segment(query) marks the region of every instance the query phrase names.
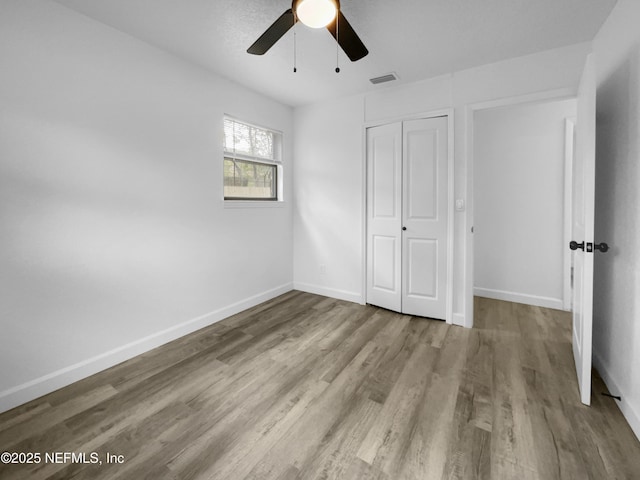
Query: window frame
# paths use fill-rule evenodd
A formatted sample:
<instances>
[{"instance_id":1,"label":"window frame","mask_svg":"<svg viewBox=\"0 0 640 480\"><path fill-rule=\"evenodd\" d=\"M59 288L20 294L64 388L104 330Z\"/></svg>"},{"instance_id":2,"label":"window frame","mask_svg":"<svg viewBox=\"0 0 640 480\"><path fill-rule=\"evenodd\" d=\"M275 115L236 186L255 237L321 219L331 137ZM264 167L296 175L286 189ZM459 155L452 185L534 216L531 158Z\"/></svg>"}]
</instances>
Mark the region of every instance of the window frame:
<instances>
[{"instance_id":1,"label":"window frame","mask_svg":"<svg viewBox=\"0 0 640 480\"><path fill-rule=\"evenodd\" d=\"M279 201L278 194L278 166L274 163L264 162L260 162L253 160L248 160L236 157L227 156L225 151L223 162L229 160L233 162L242 162L248 164L261 165L265 165L273 168L273 186L274 196L270 197L244 197L226 196L224 189L227 185L224 184L224 177L223 180L223 195L225 201L259 201L261 202L266 201L268 202Z\"/></svg>"},{"instance_id":2,"label":"window frame","mask_svg":"<svg viewBox=\"0 0 640 480\"><path fill-rule=\"evenodd\" d=\"M225 114L223 117L223 155L222 168L223 172L222 185L222 194L225 205L234 206L250 205L253 206L266 206L279 204L283 202L283 168L282 164L283 134L281 131L259 125L239 119L230 115ZM225 167L227 160L259 165L264 165L273 167L273 173L274 197L266 197L225 196ZM269 133L273 135L272 145L273 151L273 158L269 158L236 152L234 144L233 150L227 150L226 133L225 129L227 121L232 122Z\"/></svg>"}]
</instances>

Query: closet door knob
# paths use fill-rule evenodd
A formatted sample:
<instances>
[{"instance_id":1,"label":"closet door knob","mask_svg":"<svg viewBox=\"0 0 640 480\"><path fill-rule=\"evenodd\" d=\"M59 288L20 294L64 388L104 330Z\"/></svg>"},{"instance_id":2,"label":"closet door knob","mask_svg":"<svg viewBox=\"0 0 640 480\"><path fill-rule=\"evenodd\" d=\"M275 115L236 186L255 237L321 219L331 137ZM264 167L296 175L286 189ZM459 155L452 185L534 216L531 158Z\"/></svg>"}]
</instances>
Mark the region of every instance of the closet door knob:
<instances>
[{"instance_id":1,"label":"closet door knob","mask_svg":"<svg viewBox=\"0 0 640 480\"><path fill-rule=\"evenodd\" d=\"M404 231L408 230L407 229L407 228L403 226L402 229Z\"/></svg>"},{"instance_id":2,"label":"closet door knob","mask_svg":"<svg viewBox=\"0 0 640 480\"><path fill-rule=\"evenodd\" d=\"M571 241L570 244L570 249L576 251L574 250L580 249L584 251L585 244L584 241L579 243L575 241Z\"/></svg>"}]
</instances>

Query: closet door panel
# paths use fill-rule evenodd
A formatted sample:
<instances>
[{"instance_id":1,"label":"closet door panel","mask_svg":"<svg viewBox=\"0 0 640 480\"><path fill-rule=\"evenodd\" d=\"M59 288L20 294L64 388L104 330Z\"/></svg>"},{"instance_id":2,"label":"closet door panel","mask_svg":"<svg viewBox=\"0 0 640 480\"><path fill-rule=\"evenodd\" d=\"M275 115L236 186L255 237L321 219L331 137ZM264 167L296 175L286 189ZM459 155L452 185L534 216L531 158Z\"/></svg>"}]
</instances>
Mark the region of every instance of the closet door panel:
<instances>
[{"instance_id":1,"label":"closet door panel","mask_svg":"<svg viewBox=\"0 0 640 480\"><path fill-rule=\"evenodd\" d=\"M447 117L431 118L403 122L403 226L407 230L403 230L402 303L403 313L441 319L446 318L447 250L447 210L448 188L447 173L448 152Z\"/></svg>"},{"instance_id":2,"label":"closet door panel","mask_svg":"<svg viewBox=\"0 0 640 480\"><path fill-rule=\"evenodd\" d=\"M401 122L367 129L367 303L401 312L402 305L401 270L402 266L401 255L402 242L401 233L402 207L402 127Z\"/></svg>"},{"instance_id":3,"label":"closet door panel","mask_svg":"<svg viewBox=\"0 0 640 480\"><path fill-rule=\"evenodd\" d=\"M407 240L408 250L407 254L413 260L409 263L409 267L407 295L414 298L436 298L437 294L438 264L437 260L438 254L438 246L437 241L426 239L410 238Z\"/></svg>"}]
</instances>

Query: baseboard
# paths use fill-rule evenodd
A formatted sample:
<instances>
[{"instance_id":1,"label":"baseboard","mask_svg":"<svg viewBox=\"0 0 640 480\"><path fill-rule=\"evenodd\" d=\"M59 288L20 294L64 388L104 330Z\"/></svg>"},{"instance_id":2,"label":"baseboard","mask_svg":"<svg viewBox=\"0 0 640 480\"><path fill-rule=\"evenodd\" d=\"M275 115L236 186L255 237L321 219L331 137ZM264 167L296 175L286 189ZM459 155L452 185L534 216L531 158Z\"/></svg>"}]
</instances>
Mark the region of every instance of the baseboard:
<instances>
[{"instance_id":1,"label":"baseboard","mask_svg":"<svg viewBox=\"0 0 640 480\"><path fill-rule=\"evenodd\" d=\"M632 404L629 403L624 391L605 366L600 356L593 350L593 363L594 367L598 372L606 385L610 393L621 396L621 401L616 401L617 405L636 436L640 441L640 416ZM592 392L593 394L597 394L597 392Z\"/></svg>"},{"instance_id":2,"label":"baseboard","mask_svg":"<svg viewBox=\"0 0 640 480\"><path fill-rule=\"evenodd\" d=\"M464 314L460 313L453 313L452 320L452 324L458 326L470 328L471 326L472 325L467 325L466 320Z\"/></svg>"},{"instance_id":3,"label":"baseboard","mask_svg":"<svg viewBox=\"0 0 640 480\"><path fill-rule=\"evenodd\" d=\"M561 310L564 310L564 304L562 299L525 294L513 292L474 287L474 295L476 296L530 305Z\"/></svg>"},{"instance_id":4,"label":"baseboard","mask_svg":"<svg viewBox=\"0 0 640 480\"><path fill-rule=\"evenodd\" d=\"M298 282L294 282L293 287L297 290L338 299L361 304L365 303L361 294L338 289L336 289L310 284Z\"/></svg>"},{"instance_id":5,"label":"baseboard","mask_svg":"<svg viewBox=\"0 0 640 480\"><path fill-rule=\"evenodd\" d=\"M4 391L0 393L0 413L8 410L94 374L162 345L205 327L292 290L294 284L288 283L261 293L158 332L143 338L61 369Z\"/></svg>"}]
</instances>

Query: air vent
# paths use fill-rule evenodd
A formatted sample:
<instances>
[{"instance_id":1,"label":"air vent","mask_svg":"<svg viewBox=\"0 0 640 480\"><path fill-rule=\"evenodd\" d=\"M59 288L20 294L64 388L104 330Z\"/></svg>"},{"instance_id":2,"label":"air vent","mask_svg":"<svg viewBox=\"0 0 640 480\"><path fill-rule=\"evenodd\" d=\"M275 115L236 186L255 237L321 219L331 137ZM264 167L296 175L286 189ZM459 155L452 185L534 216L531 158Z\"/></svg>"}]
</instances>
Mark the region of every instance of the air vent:
<instances>
[{"instance_id":1,"label":"air vent","mask_svg":"<svg viewBox=\"0 0 640 480\"><path fill-rule=\"evenodd\" d=\"M397 80L398 76L394 73L390 73L385 75L369 79L372 84L378 84L387 82Z\"/></svg>"}]
</instances>

